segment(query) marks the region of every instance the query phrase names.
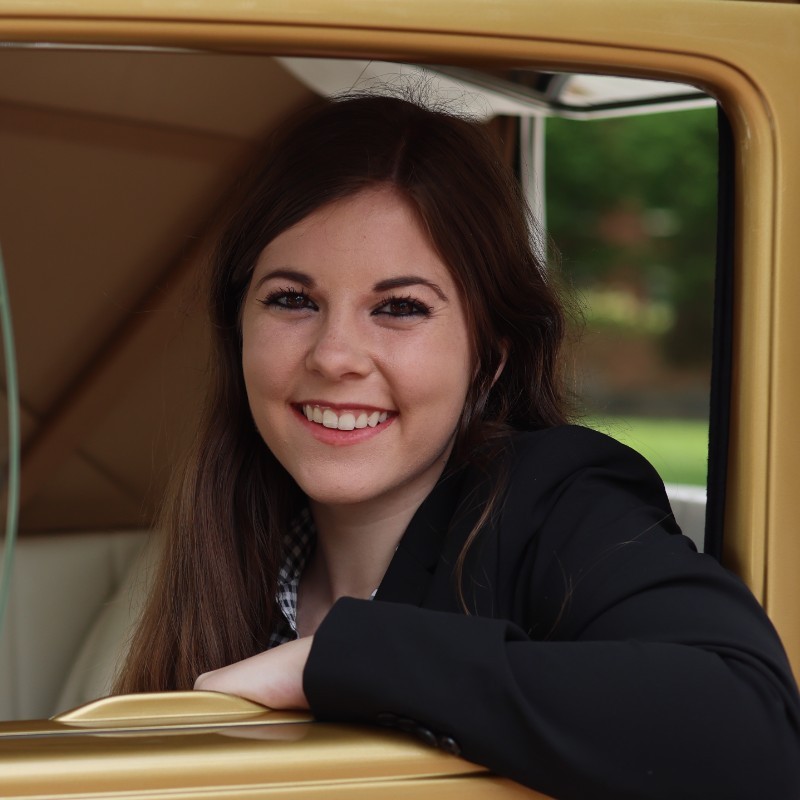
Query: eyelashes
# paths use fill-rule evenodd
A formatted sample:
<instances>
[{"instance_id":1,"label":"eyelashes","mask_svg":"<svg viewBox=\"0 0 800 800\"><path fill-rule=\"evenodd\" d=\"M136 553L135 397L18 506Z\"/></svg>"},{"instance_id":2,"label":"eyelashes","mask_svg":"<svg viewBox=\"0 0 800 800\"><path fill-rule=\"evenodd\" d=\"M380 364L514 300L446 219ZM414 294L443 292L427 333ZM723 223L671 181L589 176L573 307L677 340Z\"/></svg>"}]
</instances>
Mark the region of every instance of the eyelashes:
<instances>
[{"instance_id":1,"label":"eyelashes","mask_svg":"<svg viewBox=\"0 0 800 800\"><path fill-rule=\"evenodd\" d=\"M417 299L411 296L398 296L392 295L382 299L373 309L371 313L374 315L387 315L393 317L409 317L418 316L429 317L433 310L432 307Z\"/></svg>"},{"instance_id":2,"label":"eyelashes","mask_svg":"<svg viewBox=\"0 0 800 800\"><path fill-rule=\"evenodd\" d=\"M317 306L310 298L304 289L298 290L291 288L281 288L269 293L267 296L259 301L266 307L276 307L280 309L289 311L300 310L318 310Z\"/></svg>"},{"instance_id":3,"label":"eyelashes","mask_svg":"<svg viewBox=\"0 0 800 800\"><path fill-rule=\"evenodd\" d=\"M383 298L374 306L370 312L372 316L383 316L394 318L428 317L432 314L433 308L424 302L410 295L388 295ZM271 307L284 311L318 311L319 307L310 297L304 289L295 289L290 287L276 289L258 301L266 307Z\"/></svg>"}]
</instances>

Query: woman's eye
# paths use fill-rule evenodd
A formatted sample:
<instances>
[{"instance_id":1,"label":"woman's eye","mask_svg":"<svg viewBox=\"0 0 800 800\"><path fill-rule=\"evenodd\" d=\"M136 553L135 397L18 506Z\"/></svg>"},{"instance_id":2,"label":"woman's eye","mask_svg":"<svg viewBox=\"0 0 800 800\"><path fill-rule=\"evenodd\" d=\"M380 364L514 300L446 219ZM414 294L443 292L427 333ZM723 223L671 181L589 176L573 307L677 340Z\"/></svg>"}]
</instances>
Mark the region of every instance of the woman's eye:
<instances>
[{"instance_id":1,"label":"woman's eye","mask_svg":"<svg viewBox=\"0 0 800 800\"><path fill-rule=\"evenodd\" d=\"M270 294L261 301L263 305L277 307L281 309L292 310L317 310L317 306L309 297L305 292L300 292L292 290L278 290Z\"/></svg>"},{"instance_id":2,"label":"woman's eye","mask_svg":"<svg viewBox=\"0 0 800 800\"><path fill-rule=\"evenodd\" d=\"M407 298L389 298L383 301L373 310L373 314L380 315L385 315L395 317L428 316L432 309L420 301L409 297Z\"/></svg>"}]
</instances>

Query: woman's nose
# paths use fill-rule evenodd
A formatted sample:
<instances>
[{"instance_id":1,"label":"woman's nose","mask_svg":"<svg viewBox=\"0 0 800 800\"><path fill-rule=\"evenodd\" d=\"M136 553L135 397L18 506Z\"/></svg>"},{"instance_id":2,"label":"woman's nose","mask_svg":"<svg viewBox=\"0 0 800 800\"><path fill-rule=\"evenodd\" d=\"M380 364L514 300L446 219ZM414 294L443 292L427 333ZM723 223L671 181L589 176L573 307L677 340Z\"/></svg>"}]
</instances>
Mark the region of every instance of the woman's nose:
<instances>
[{"instance_id":1,"label":"woman's nose","mask_svg":"<svg viewBox=\"0 0 800 800\"><path fill-rule=\"evenodd\" d=\"M364 376L371 371L372 361L367 351L365 337L354 320L330 316L320 321L320 325L306 356L306 367L310 370L318 373L329 379L336 380L349 376Z\"/></svg>"}]
</instances>

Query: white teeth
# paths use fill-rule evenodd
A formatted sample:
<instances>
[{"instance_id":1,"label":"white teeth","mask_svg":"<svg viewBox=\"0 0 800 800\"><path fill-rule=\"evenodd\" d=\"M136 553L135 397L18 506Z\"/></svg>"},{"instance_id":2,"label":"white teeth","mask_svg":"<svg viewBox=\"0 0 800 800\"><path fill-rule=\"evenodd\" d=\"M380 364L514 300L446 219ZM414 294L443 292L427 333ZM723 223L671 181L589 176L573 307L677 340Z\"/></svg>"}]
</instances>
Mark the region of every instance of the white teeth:
<instances>
[{"instance_id":1,"label":"white teeth","mask_svg":"<svg viewBox=\"0 0 800 800\"><path fill-rule=\"evenodd\" d=\"M350 413L344 413L339 416L338 423L338 430L353 430L355 427L355 416Z\"/></svg>"},{"instance_id":2,"label":"white teeth","mask_svg":"<svg viewBox=\"0 0 800 800\"><path fill-rule=\"evenodd\" d=\"M316 405L304 404L301 408L303 414L308 420L322 425L327 428L347 431L369 427L375 427L388 419L388 412L375 411L370 413L364 411L358 412L345 411L340 414L329 408L322 408Z\"/></svg>"}]
</instances>

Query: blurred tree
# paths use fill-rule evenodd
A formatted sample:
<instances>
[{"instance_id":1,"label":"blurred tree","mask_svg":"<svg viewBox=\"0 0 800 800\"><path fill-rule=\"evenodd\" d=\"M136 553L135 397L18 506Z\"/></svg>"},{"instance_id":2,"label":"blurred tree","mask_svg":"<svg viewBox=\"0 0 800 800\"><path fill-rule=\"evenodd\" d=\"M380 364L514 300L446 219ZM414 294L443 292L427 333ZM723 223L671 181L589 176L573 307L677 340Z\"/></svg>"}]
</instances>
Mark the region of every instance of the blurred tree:
<instances>
[{"instance_id":1,"label":"blurred tree","mask_svg":"<svg viewBox=\"0 0 800 800\"><path fill-rule=\"evenodd\" d=\"M562 254L562 269L579 289L605 284L621 285L646 299L670 304L673 323L661 336L661 351L669 361L682 365L701 363L710 359L715 254L717 145L716 110L707 109L585 122L559 119L547 119L546 186L548 231Z\"/></svg>"}]
</instances>

